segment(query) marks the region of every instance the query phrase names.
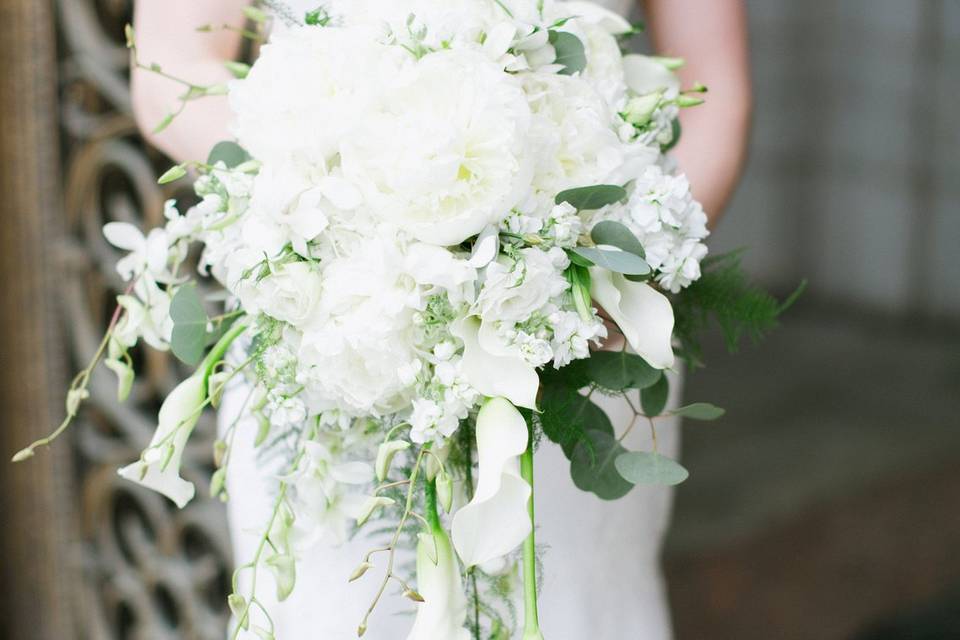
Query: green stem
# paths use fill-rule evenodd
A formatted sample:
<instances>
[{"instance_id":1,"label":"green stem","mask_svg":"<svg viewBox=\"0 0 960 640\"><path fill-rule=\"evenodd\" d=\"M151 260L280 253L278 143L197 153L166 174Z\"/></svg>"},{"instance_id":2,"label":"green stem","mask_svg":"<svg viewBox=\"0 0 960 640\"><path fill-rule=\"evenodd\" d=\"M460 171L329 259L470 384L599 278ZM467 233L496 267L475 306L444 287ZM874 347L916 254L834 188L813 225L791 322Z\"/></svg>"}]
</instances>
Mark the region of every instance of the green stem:
<instances>
[{"instance_id":1,"label":"green stem","mask_svg":"<svg viewBox=\"0 0 960 640\"><path fill-rule=\"evenodd\" d=\"M442 529L437 506L437 498L436 479L425 482L425 508L426 520L430 527L432 532Z\"/></svg>"},{"instance_id":2,"label":"green stem","mask_svg":"<svg viewBox=\"0 0 960 640\"><path fill-rule=\"evenodd\" d=\"M532 432L529 438L527 449L521 456L521 476L530 485L531 493L528 505L528 512L532 527L530 534L524 542L523 549L524 609L525 613L525 619L523 640L544 640L539 627L537 600L536 554L534 496L533 437Z\"/></svg>"}]
</instances>

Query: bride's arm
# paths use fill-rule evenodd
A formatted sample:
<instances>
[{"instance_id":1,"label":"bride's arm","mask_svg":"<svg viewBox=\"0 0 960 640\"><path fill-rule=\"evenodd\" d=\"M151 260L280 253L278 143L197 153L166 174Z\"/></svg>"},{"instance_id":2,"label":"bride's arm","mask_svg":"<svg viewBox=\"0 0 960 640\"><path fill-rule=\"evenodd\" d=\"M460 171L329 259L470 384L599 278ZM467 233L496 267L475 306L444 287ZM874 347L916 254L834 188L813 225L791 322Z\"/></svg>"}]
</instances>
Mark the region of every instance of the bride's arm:
<instances>
[{"instance_id":1,"label":"bride's arm","mask_svg":"<svg viewBox=\"0 0 960 640\"><path fill-rule=\"evenodd\" d=\"M206 24L243 27L243 11L249 0L137 0L135 4L134 23L140 60L143 64L158 63L165 72L196 84L207 85L225 82L231 78L223 63L234 58L240 47L240 36L232 30L218 29L208 33L197 32L196 28ZM229 111L225 97L205 97L191 102L167 129L156 135L150 133L168 113L177 109L184 86L148 71L134 70L132 77L132 94L134 114L138 125L149 141L177 161L204 160L211 147L217 142L229 137L227 129Z\"/></svg>"},{"instance_id":2,"label":"bride's arm","mask_svg":"<svg viewBox=\"0 0 960 640\"><path fill-rule=\"evenodd\" d=\"M710 87L706 103L696 108L684 109L681 119L683 134L675 152L682 167L690 180L694 194L702 203L712 222L716 222L732 196L745 160L750 125L751 95L746 11L743 0L642 0L654 45L658 54L685 58L687 65L679 72L685 87L699 81Z\"/></svg>"}]
</instances>

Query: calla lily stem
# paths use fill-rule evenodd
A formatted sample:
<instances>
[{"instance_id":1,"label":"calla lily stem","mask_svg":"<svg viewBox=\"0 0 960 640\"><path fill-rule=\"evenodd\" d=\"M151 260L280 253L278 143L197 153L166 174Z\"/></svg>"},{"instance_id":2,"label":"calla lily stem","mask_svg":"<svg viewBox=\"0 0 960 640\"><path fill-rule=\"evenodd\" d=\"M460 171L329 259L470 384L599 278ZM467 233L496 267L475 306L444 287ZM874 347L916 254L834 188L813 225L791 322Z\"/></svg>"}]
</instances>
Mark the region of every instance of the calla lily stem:
<instances>
[{"instance_id":1,"label":"calla lily stem","mask_svg":"<svg viewBox=\"0 0 960 640\"><path fill-rule=\"evenodd\" d=\"M521 476L530 485L531 491L528 507L529 516L533 527L523 546L524 609L525 613L525 618L523 640L544 640L539 626L537 599L536 553L535 530L534 491L533 438L531 433L526 451L521 455Z\"/></svg>"}]
</instances>

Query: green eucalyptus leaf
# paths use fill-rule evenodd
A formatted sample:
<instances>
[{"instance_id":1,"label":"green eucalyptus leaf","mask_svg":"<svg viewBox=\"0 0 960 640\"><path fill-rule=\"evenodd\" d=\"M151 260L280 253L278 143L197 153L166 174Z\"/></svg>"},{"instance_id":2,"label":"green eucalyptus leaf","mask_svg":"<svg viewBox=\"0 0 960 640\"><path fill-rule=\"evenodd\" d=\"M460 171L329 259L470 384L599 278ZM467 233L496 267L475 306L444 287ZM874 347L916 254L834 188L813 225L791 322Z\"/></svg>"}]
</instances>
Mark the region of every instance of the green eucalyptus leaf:
<instances>
[{"instance_id":1,"label":"green eucalyptus leaf","mask_svg":"<svg viewBox=\"0 0 960 640\"><path fill-rule=\"evenodd\" d=\"M689 473L682 465L671 459L654 452L626 452L619 455L615 461L615 466L619 474L627 481L636 484L673 486L681 483L689 477Z\"/></svg>"},{"instance_id":2,"label":"green eucalyptus leaf","mask_svg":"<svg viewBox=\"0 0 960 640\"><path fill-rule=\"evenodd\" d=\"M234 168L250 160L251 156L238 144L232 141L221 141L215 145L211 150L206 163L210 165L215 165L219 162L223 162L228 168Z\"/></svg>"},{"instance_id":3,"label":"green eucalyptus leaf","mask_svg":"<svg viewBox=\"0 0 960 640\"><path fill-rule=\"evenodd\" d=\"M572 264L579 266L588 268L595 265L593 262L579 255L572 250L568 249L567 248L566 253Z\"/></svg>"},{"instance_id":4,"label":"green eucalyptus leaf","mask_svg":"<svg viewBox=\"0 0 960 640\"><path fill-rule=\"evenodd\" d=\"M170 311L170 316L174 323L171 340L171 349L175 356L188 365L195 366L201 362L207 343L207 328L208 318L199 295L195 286L189 285L179 288L171 302Z\"/></svg>"},{"instance_id":5,"label":"green eucalyptus leaf","mask_svg":"<svg viewBox=\"0 0 960 640\"><path fill-rule=\"evenodd\" d=\"M712 421L722 417L725 413L724 409L708 403L698 402L677 409L671 412L671 414L694 420L707 421Z\"/></svg>"},{"instance_id":6,"label":"green eucalyptus leaf","mask_svg":"<svg viewBox=\"0 0 960 640\"><path fill-rule=\"evenodd\" d=\"M597 245L607 245L614 246L626 252L645 258L645 252L643 246L630 229L623 224L615 221L608 220L597 223L593 228L591 232L591 237Z\"/></svg>"},{"instance_id":7,"label":"green eucalyptus leaf","mask_svg":"<svg viewBox=\"0 0 960 640\"><path fill-rule=\"evenodd\" d=\"M566 457L571 459L578 444L583 441L586 433L591 431L613 435L614 430L609 418L604 411L589 398L579 393L576 387L553 385L544 385L540 401L543 412L539 416L544 435L552 441L560 445ZM586 446L590 448L589 441Z\"/></svg>"},{"instance_id":8,"label":"green eucalyptus leaf","mask_svg":"<svg viewBox=\"0 0 960 640\"><path fill-rule=\"evenodd\" d=\"M660 378L657 382L650 386L641 390L641 406L643 411L646 416L653 417L661 415L666 407L669 395L669 380L665 374L661 374Z\"/></svg>"},{"instance_id":9,"label":"green eucalyptus leaf","mask_svg":"<svg viewBox=\"0 0 960 640\"><path fill-rule=\"evenodd\" d=\"M556 51L555 64L562 66L561 75L571 75L583 71L587 64L585 48L582 42L578 37L571 33L561 31L549 30L549 41Z\"/></svg>"},{"instance_id":10,"label":"green eucalyptus leaf","mask_svg":"<svg viewBox=\"0 0 960 640\"><path fill-rule=\"evenodd\" d=\"M627 197L627 192L622 186L605 184L573 188L559 192L555 199L556 205L566 202L580 211L600 209L605 206L622 201Z\"/></svg>"},{"instance_id":11,"label":"green eucalyptus leaf","mask_svg":"<svg viewBox=\"0 0 960 640\"><path fill-rule=\"evenodd\" d=\"M597 351L587 360L590 379L603 388L615 391L620 391L633 388L644 389L653 385L661 378L663 372L652 367L640 356L623 351Z\"/></svg>"},{"instance_id":12,"label":"green eucalyptus leaf","mask_svg":"<svg viewBox=\"0 0 960 640\"><path fill-rule=\"evenodd\" d=\"M627 275L644 276L651 274L651 269L648 263L638 255L620 250L610 250L593 247L576 247L573 251L578 255L591 261L597 266L602 267L614 272Z\"/></svg>"},{"instance_id":13,"label":"green eucalyptus leaf","mask_svg":"<svg viewBox=\"0 0 960 640\"><path fill-rule=\"evenodd\" d=\"M571 459L571 476L576 486L582 490L593 493L603 500L613 500L623 497L635 486L623 477L617 469L616 460L627 451L612 434L598 431L588 431L582 441L577 444Z\"/></svg>"}]
</instances>

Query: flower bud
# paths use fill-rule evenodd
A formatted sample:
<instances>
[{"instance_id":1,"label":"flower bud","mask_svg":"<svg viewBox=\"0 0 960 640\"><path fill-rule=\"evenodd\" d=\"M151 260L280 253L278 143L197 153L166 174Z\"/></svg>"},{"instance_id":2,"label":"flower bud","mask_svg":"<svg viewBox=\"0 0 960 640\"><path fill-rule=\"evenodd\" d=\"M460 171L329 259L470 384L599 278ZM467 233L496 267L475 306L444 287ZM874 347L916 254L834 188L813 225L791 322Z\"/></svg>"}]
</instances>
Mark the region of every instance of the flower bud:
<instances>
[{"instance_id":1,"label":"flower bud","mask_svg":"<svg viewBox=\"0 0 960 640\"><path fill-rule=\"evenodd\" d=\"M438 503L447 513L451 512L453 500L453 482L451 476L443 470L438 476L436 482L436 487Z\"/></svg>"},{"instance_id":2,"label":"flower bud","mask_svg":"<svg viewBox=\"0 0 960 640\"><path fill-rule=\"evenodd\" d=\"M372 563L368 561L364 561L355 569L348 579L348 582L353 582L361 578L369 569L373 567Z\"/></svg>"},{"instance_id":3,"label":"flower bud","mask_svg":"<svg viewBox=\"0 0 960 640\"><path fill-rule=\"evenodd\" d=\"M403 592L403 596L415 602L421 603L425 602L424 598L416 591L411 588L407 587Z\"/></svg>"},{"instance_id":4,"label":"flower bud","mask_svg":"<svg viewBox=\"0 0 960 640\"><path fill-rule=\"evenodd\" d=\"M664 93L658 91L642 96L638 96L629 100L622 115L627 122L637 127L642 127L650 121L654 112L659 106Z\"/></svg>"},{"instance_id":5,"label":"flower bud","mask_svg":"<svg viewBox=\"0 0 960 640\"><path fill-rule=\"evenodd\" d=\"M411 446L409 442L393 440L385 442L381 444L378 450L375 466L375 470L377 479L382 482L388 474L394 457L398 452L408 449Z\"/></svg>"}]
</instances>

